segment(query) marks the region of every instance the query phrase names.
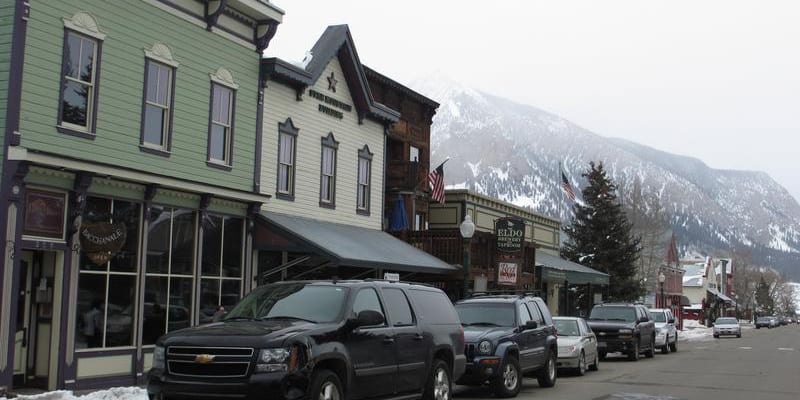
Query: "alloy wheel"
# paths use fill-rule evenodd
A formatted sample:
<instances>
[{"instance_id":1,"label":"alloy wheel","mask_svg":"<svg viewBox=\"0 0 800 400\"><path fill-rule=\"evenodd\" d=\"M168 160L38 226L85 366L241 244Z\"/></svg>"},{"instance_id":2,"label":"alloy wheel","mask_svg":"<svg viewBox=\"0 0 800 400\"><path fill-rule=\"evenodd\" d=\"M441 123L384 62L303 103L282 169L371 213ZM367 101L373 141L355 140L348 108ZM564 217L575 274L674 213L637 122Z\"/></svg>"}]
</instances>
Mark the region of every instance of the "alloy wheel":
<instances>
[{"instance_id":1,"label":"alloy wheel","mask_svg":"<svg viewBox=\"0 0 800 400\"><path fill-rule=\"evenodd\" d=\"M438 368L435 374L434 383L434 396L435 400L450 400L450 385L449 378L446 371L442 368Z\"/></svg>"},{"instance_id":2,"label":"alloy wheel","mask_svg":"<svg viewBox=\"0 0 800 400\"><path fill-rule=\"evenodd\" d=\"M507 390L511 391L515 390L518 384L519 377L516 368L508 362L505 367L503 374L503 381L504 385Z\"/></svg>"},{"instance_id":3,"label":"alloy wheel","mask_svg":"<svg viewBox=\"0 0 800 400\"><path fill-rule=\"evenodd\" d=\"M329 381L324 383L320 390L319 396L318 400L340 400L340 396L339 391L335 384L335 383Z\"/></svg>"}]
</instances>

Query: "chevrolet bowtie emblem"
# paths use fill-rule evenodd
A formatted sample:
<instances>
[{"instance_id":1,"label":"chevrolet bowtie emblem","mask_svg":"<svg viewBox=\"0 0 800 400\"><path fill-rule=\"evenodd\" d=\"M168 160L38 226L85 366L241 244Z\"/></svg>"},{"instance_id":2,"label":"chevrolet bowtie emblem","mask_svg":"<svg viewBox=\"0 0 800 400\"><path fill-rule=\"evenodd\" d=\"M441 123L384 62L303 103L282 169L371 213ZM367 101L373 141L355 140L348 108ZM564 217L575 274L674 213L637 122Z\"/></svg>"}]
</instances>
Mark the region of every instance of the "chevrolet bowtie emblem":
<instances>
[{"instance_id":1,"label":"chevrolet bowtie emblem","mask_svg":"<svg viewBox=\"0 0 800 400\"><path fill-rule=\"evenodd\" d=\"M215 359L215 355L204 354L200 354L195 357L194 362L197 363L202 364L206 364L211 363Z\"/></svg>"}]
</instances>

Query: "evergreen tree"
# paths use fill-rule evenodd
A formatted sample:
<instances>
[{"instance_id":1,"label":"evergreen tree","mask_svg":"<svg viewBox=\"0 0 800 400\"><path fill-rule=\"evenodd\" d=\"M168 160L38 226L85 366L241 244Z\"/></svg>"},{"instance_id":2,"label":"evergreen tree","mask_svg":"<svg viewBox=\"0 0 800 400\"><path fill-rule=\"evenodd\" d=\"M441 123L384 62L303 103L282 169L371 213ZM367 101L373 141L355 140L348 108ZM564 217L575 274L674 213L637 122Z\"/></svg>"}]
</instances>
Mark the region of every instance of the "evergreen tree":
<instances>
[{"instance_id":1,"label":"evergreen tree","mask_svg":"<svg viewBox=\"0 0 800 400\"><path fill-rule=\"evenodd\" d=\"M607 175L602 163L596 164L591 161L589 170L581 175L587 179L588 184L582 191L583 202L576 202L573 208L575 217L570 225L564 228L568 238L561 251L563 257L575 262L609 274L609 296L611 300L622 301L634 301L644 294L644 287L637 277L637 261L641 250L640 239L632 234L632 228L617 198L616 186Z\"/></svg>"},{"instance_id":2,"label":"evergreen tree","mask_svg":"<svg viewBox=\"0 0 800 400\"><path fill-rule=\"evenodd\" d=\"M756 290L756 301L758 305L758 310L760 315L773 315L774 311L774 300L771 294L770 285L766 281L763 275L761 275L759 283Z\"/></svg>"}]
</instances>

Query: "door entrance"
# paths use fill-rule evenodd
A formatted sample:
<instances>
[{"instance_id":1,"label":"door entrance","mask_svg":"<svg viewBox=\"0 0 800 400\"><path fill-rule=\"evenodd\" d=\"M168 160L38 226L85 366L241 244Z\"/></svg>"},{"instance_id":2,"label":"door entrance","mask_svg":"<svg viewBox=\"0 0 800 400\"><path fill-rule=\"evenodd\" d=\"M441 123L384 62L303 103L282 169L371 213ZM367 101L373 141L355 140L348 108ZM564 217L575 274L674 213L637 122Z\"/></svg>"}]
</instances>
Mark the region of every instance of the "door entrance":
<instances>
[{"instance_id":1,"label":"door entrance","mask_svg":"<svg viewBox=\"0 0 800 400\"><path fill-rule=\"evenodd\" d=\"M38 251L22 250L20 264L20 284L15 337L14 372L14 387L30 387L48 389L52 386L48 379L50 372L51 355L56 358L58 349L51 349L53 338L54 285L56 281L56 261L58 253L49 251Z\"/></svg>"}]
</instances>

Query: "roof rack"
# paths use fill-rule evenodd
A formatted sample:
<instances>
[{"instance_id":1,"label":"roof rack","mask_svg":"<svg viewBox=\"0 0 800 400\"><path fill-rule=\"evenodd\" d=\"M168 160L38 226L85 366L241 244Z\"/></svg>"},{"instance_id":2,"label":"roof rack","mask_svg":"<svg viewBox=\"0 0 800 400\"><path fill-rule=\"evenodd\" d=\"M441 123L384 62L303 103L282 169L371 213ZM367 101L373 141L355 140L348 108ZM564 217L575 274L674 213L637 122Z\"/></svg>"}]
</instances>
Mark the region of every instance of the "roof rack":
<instances>
[{"instance_id":1,"label":"roof rack","mask_svg":"<svg viewBox=\"0 0 800 400\"><path fill-rule=\"evenodd\" d=\"M418 282L402 281L389 280L380 278L367 278L362 280L365 282L380 282L395 283L399 283L411 285L423 286L428 287L435 288L439 289L435 286L430 284Z\"/></svg>"},{"instance_id":2,"label":"roof rack","mask_svg":"<svg viewBox=\"0 0 800 400\"><path fill-rule=\"evenodd\" d=\"M506 290L479 291L469 293L467 298L471 298L489 296L499 295L516 296L521 298L531 296L536 297L540 297L541 292L537 290L535 291L516 290L512 289Z\"/></svg>"}]
</instances>

